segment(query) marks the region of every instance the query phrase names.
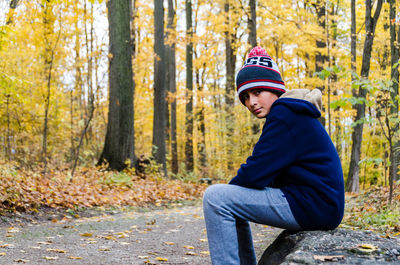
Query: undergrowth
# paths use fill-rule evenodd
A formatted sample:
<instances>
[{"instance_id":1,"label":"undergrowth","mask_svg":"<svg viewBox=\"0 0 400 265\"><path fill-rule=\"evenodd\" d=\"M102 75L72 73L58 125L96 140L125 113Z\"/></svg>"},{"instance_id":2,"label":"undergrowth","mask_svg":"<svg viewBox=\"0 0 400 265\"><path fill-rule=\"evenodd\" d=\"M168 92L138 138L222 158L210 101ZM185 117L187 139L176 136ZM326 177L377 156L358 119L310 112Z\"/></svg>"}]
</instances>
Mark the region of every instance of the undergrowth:
<instances>
[{"instance_id":1,"label":"undergrowth","mask_svg":"<svg viewBox=\"0 0 400 265\"><path fill-rule=\"evenodd\" d=\"M44 177L41 168L29 169L20 168L13 164L0 162L0 212L27 211L36 211L41 207L61 208L68 209L99 207L141 206L150 204L159 205L166 204L173 201L196 200L202 196L206 186L195 183L186 183L180 180L172 180L163 178L158 175L145 175L137 176L131 168L121 172L109 171L103 168L93 167L79 167L72 179L68 168L50 168Z\"/></svg>"},{"instance_id":2,"label":"undergrowth","mask_svg":"<svg viewBox=\"0 0 400 265\"><path fill-rule=\"evenodd\" d=\"M369 230L384 234L389 237L394 236L400 236L400 182L394 185L393 199L390 205L388 200L389 196L389 187L385 186L375 186L358 194L346 194L346 204L345 213L341 227L350 227L354 229L362 229Z\"/></svg>"}]
</instances>

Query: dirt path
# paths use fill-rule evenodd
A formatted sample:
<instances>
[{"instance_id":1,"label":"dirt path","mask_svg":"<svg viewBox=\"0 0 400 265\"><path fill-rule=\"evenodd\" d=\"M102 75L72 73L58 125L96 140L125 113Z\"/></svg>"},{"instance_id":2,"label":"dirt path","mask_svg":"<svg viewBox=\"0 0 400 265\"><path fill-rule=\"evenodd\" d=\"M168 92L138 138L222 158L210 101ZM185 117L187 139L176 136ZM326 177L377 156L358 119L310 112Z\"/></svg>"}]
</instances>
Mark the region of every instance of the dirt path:
<instances>
[{"instance_id":1,"label":"dirt path","mask_svg":"<svg viewBox=\"0 0 400 265\"><path fill-rule=\"evenodd\" d=\"M96 264L180 264L203 265L210 263L202 209L200 205L196 205L144 212L133 211L111 215L105 215L75 220L69 220L65 218L57 221L38 224L29 224L12 227L0 227L0 263L5 265L14 264ZM268 246L282 230L260 225L252 225L255 247L259 257Z\"/></svg>"}]
</instances>

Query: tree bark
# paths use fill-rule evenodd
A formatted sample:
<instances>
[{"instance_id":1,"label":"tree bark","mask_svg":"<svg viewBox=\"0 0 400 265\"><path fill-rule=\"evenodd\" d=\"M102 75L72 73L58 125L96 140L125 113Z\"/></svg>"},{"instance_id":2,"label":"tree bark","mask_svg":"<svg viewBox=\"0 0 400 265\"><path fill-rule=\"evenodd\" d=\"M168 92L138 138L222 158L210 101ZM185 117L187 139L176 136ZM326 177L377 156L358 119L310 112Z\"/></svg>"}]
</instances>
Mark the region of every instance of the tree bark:
<instances>
[{"instance_id":1,"label":"tree bark","mask_svg":"<svg viewBox=\"0 0 400 265\"><path fill-rule=\"evenodd\" d=\"M249 0L250 15L248 18L248 24L249 38L248 40L251 48L256 47L257 45L257 36L256 11L256 0Z\"/></svg>"},{"instance_id":2,"label":"tree bark","mask_svg":"<svg viewBox=\"0 0 400 265\"><path fill-rule=\"evenodd\" d=\"M399 94L399 65L395 63L399 63L400 51L400 24L396 30L396 0L389 0L390 6L389 16L390 30L390 40L391 62L391 79L393 82L391 96L393 103L391 107L391 114L394 118L398 118L399 107L398 100L395 99ZM395 180L399 179L398 170L398 165L400 158L400 152L398 151L393 154L394 170L390 171L395 174L391 177ZM400 146L400 142L398 139L394 139L394 150L398 150Z\"/></svg>"},{"instance_id":3,"label":"tree bark","mask_svg":"<svg viewBox=\"0 0 400 265\"><path fill-rule=\"evenodd\" d=\"M250 0L249 3L250 14L248 17L248 27L249 35L248 42L250 46L250 50L255 47L257 46L257 29L256 18L257 20L256 11L256 0ZM252 131L253 135L255 135L259 133L260 129L260 123L256 122L252 124Z\"/></svg>"},{"instance_id":4,"label":"tree bark","mask_svg":"<svg viewBox=\"0 0 400 265\"><path fill-rule=\"evenodd\" d=\"M185 145L186 165L186 170L191 173L194 169L193 146L193 44L192 40L193 34L192 11L192 4L191 0L185 0L186 8L186 34L187 38L186 51L186 95L187 99L186 108L186 118L185 122L186 130L186 141Z\"/></svg>"},{"instance_id":5,"label":"tree bark","mask_svg":"<svg viewBox=\"0 0 400 265\"><path fill-rule=\"evenodd\" d=\"M177 132L177 128L176 109L177 106L176 101L176 69L175 44L176 40L175 35L175 10L173 0L168 0L168 20L167 26L168 32L167 37L168 43L166 47L167 51L167 82L169 90L171 96L170 101L170 133L171 155L171 169L172 173L177 174L179 169L178 164Z\"/></svg>"},{"instance_id":6,"label":"tree bark","mask_svg":"<svg viewBox=\"0 0 400 265\"><path fill-rule=\"evenodd\" d=\"M325 40L322 38L316 40L317 51L315 55L315 71L318 72L322 71L324 67L325 62L327 61L327 56L322 54L321 51L327 47ZM317 0L316 4L314 4L315 10L316 8L318 24L321 30L324 31L326 30L326 4L325 0ZM326 87L322 86L317 88L321 90L322 92L325 88Z\"/></svg>"},{"instance_id":7,"label":"tree bark","mask_svg":"<svg viewBox=\"0 0 400 265\"><path fill-rule=\"evenodd\" d=\"M43 132L42 145L42 158L44 167L43 171L43 175L45 178L47 173L48 157L48 127L50 106L51 94L52 71L54 63L54 55L60 38L61 30L59 30L58 36L54 44L51 42L50 37L54 32L54 27L55 18L53 12L51 3L46 2L43 7L43 14L44 34L45 46L44 57L45 70L47 75L46 80L46 90L44 116Z\"/></svg>"},{"instance_id":8,"label":"tree bark","mask_svg":"<svg viewBox=\"0 0 400 265\"><path fill-rule=\"evenodd\" d=\"M199 68L195 68L196 78L196 85L198 92L198 103L197 105L199 109L196 113L197 118L198 116L199 127L198 125L199 130L198 149L199 161L199 165L201 173L205 178L207 173L207 164L206 147L206 143L205 138L206 140L205 125L205 112L204 108L205 104L204 102L204 98L202 94L204 90L203 86L205 82L204 78L204 74L206 65L204 64L203 72L201 73ZM195 53L195 54L197 58L197 54Z\"/></svg>"},{"instance_id":9,"label":"tree bark","mask_svg":"<svg viewBox=\"0 0 400 265\"><path fill-rule=\"evenodd\" d=\"M109 70L109 105L107 131L103 151L99 160L99 164L107 162L110 169L121 170L129 166L133 166L135 161L134 148L134 109L133 105L134 93L134 87L132 65L132 51L130 33L130 14L131 0L109 0L107 3L108 10L109 32L109 51L110 55Z\"/></svg>"},{"instance_id":10,"label":"tree bark","mask_svg":"<svg viewBox=\"0 0 400 265\"><path fill-rule=\"evenodd\" d=\"M226 126L227 130L226 137L226 147L227 157L233 152L233 139L234 119L232 109L233 111L235 92L235 69L236 59L235 52L233 46L236 39L235 29L231 28L232 24L230 20L230 6L229 1L226 1L224 5L226 30L225 33L225 54L226 80L225 103ZM229 171L233 169L232 160L227 158L227 167Z\"/></svg>"},{"instance_id":11,"label":"tree bark","mask_svg":"<svg viewBox=\"0 0 400 265\"><path fill-rule=\"evenodd\" d=\"M349 171L346 183L346 191L351 192L359 192L359 163L360 159L363 129L363 123L362 121L365 117L365 103L357 104L354 107L356 111L356 116L354 121L356 122L352 135L352 147ZM377 22L378 21L382 6L382 0L378 0L374 16L372 18L372 0L366 0L365 26L366 30L366 34L364 42L363 57L362 61L361 76L362 79L368 80L370 68L370 62L375 30ZM367 90L362 85L359 88L357 96L366 100Z\"/></svg>"},{"instance_id":12,"label":"tree bark","mask_svg":"<svg viewBox=\"0 0 400 265\"><path fill-rule=\"evenodd\" d=\"M356 7L355 9L356 0L351 0L351 69L353 73L356 73L357 69L356 64L357 52L356 48L357 44L356 27ZM353 91L353 97L357 96L356 95L356 91L354 89ZM354 77L352 74L352 81L354 81Z\"/></svg>"},{"instance_id":13,"label":"tree bark","mask_svg":"<svg viewBox=\"0 0 400 265\"><path fill-rule=\"evenodd\" d=\"M155 31L154 46L155 57L154 64L154 108L153 131L153 155L157 163L161 164L165 175L167 177L166 162L166 114L165 116L166 108L166 72L165 68L166 64L165 56L164 33L164 11L163 0L154 0L154 27Z\"/></svg>"}]
</instances>

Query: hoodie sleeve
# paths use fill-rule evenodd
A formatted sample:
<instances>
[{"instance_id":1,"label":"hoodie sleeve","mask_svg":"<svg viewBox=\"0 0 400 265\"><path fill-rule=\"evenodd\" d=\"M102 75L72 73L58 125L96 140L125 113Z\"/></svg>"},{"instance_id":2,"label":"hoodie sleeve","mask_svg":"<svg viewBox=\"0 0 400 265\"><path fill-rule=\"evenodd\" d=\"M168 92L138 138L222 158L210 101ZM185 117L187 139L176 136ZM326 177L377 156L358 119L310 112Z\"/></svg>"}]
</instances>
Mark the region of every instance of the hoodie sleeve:
<instances>
[{"instance_id":1,"label":"hoodie sleeve","mask_svg":"<svg viewBox=\"0 0 400 265\"><path fill-rule=\"evenodd\" d=\"M294 139L291 134L289 126L283 121L275 118L274 120L268 121L264 127L259 140L255 146L252 155L248 157L245 164L242 164L236 176L228 183L245 187L261 189L271 185L277 177L287 165L294 161L295 156Z\"/></svg>"}]
</instances>

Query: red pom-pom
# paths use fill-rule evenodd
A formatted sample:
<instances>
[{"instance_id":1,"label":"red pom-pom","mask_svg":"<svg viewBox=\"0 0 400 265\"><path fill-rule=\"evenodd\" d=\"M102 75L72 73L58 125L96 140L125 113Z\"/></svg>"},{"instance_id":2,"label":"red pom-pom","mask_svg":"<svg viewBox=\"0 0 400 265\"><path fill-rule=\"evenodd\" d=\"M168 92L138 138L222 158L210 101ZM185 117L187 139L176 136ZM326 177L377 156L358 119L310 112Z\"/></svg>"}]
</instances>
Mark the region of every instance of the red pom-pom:
<instances>
[{"instance_id":1,"label":"red pom-pom","mask_svg":"<svg viewBox=\"0 0 400 265\"><path fill-rule=\"evenodd\" d=\"M250 52L249 51L248 58L252 57L265 56L269 56L265 50L265 49L259 46L254 47Z\"/></svg>"}]
</instances>

